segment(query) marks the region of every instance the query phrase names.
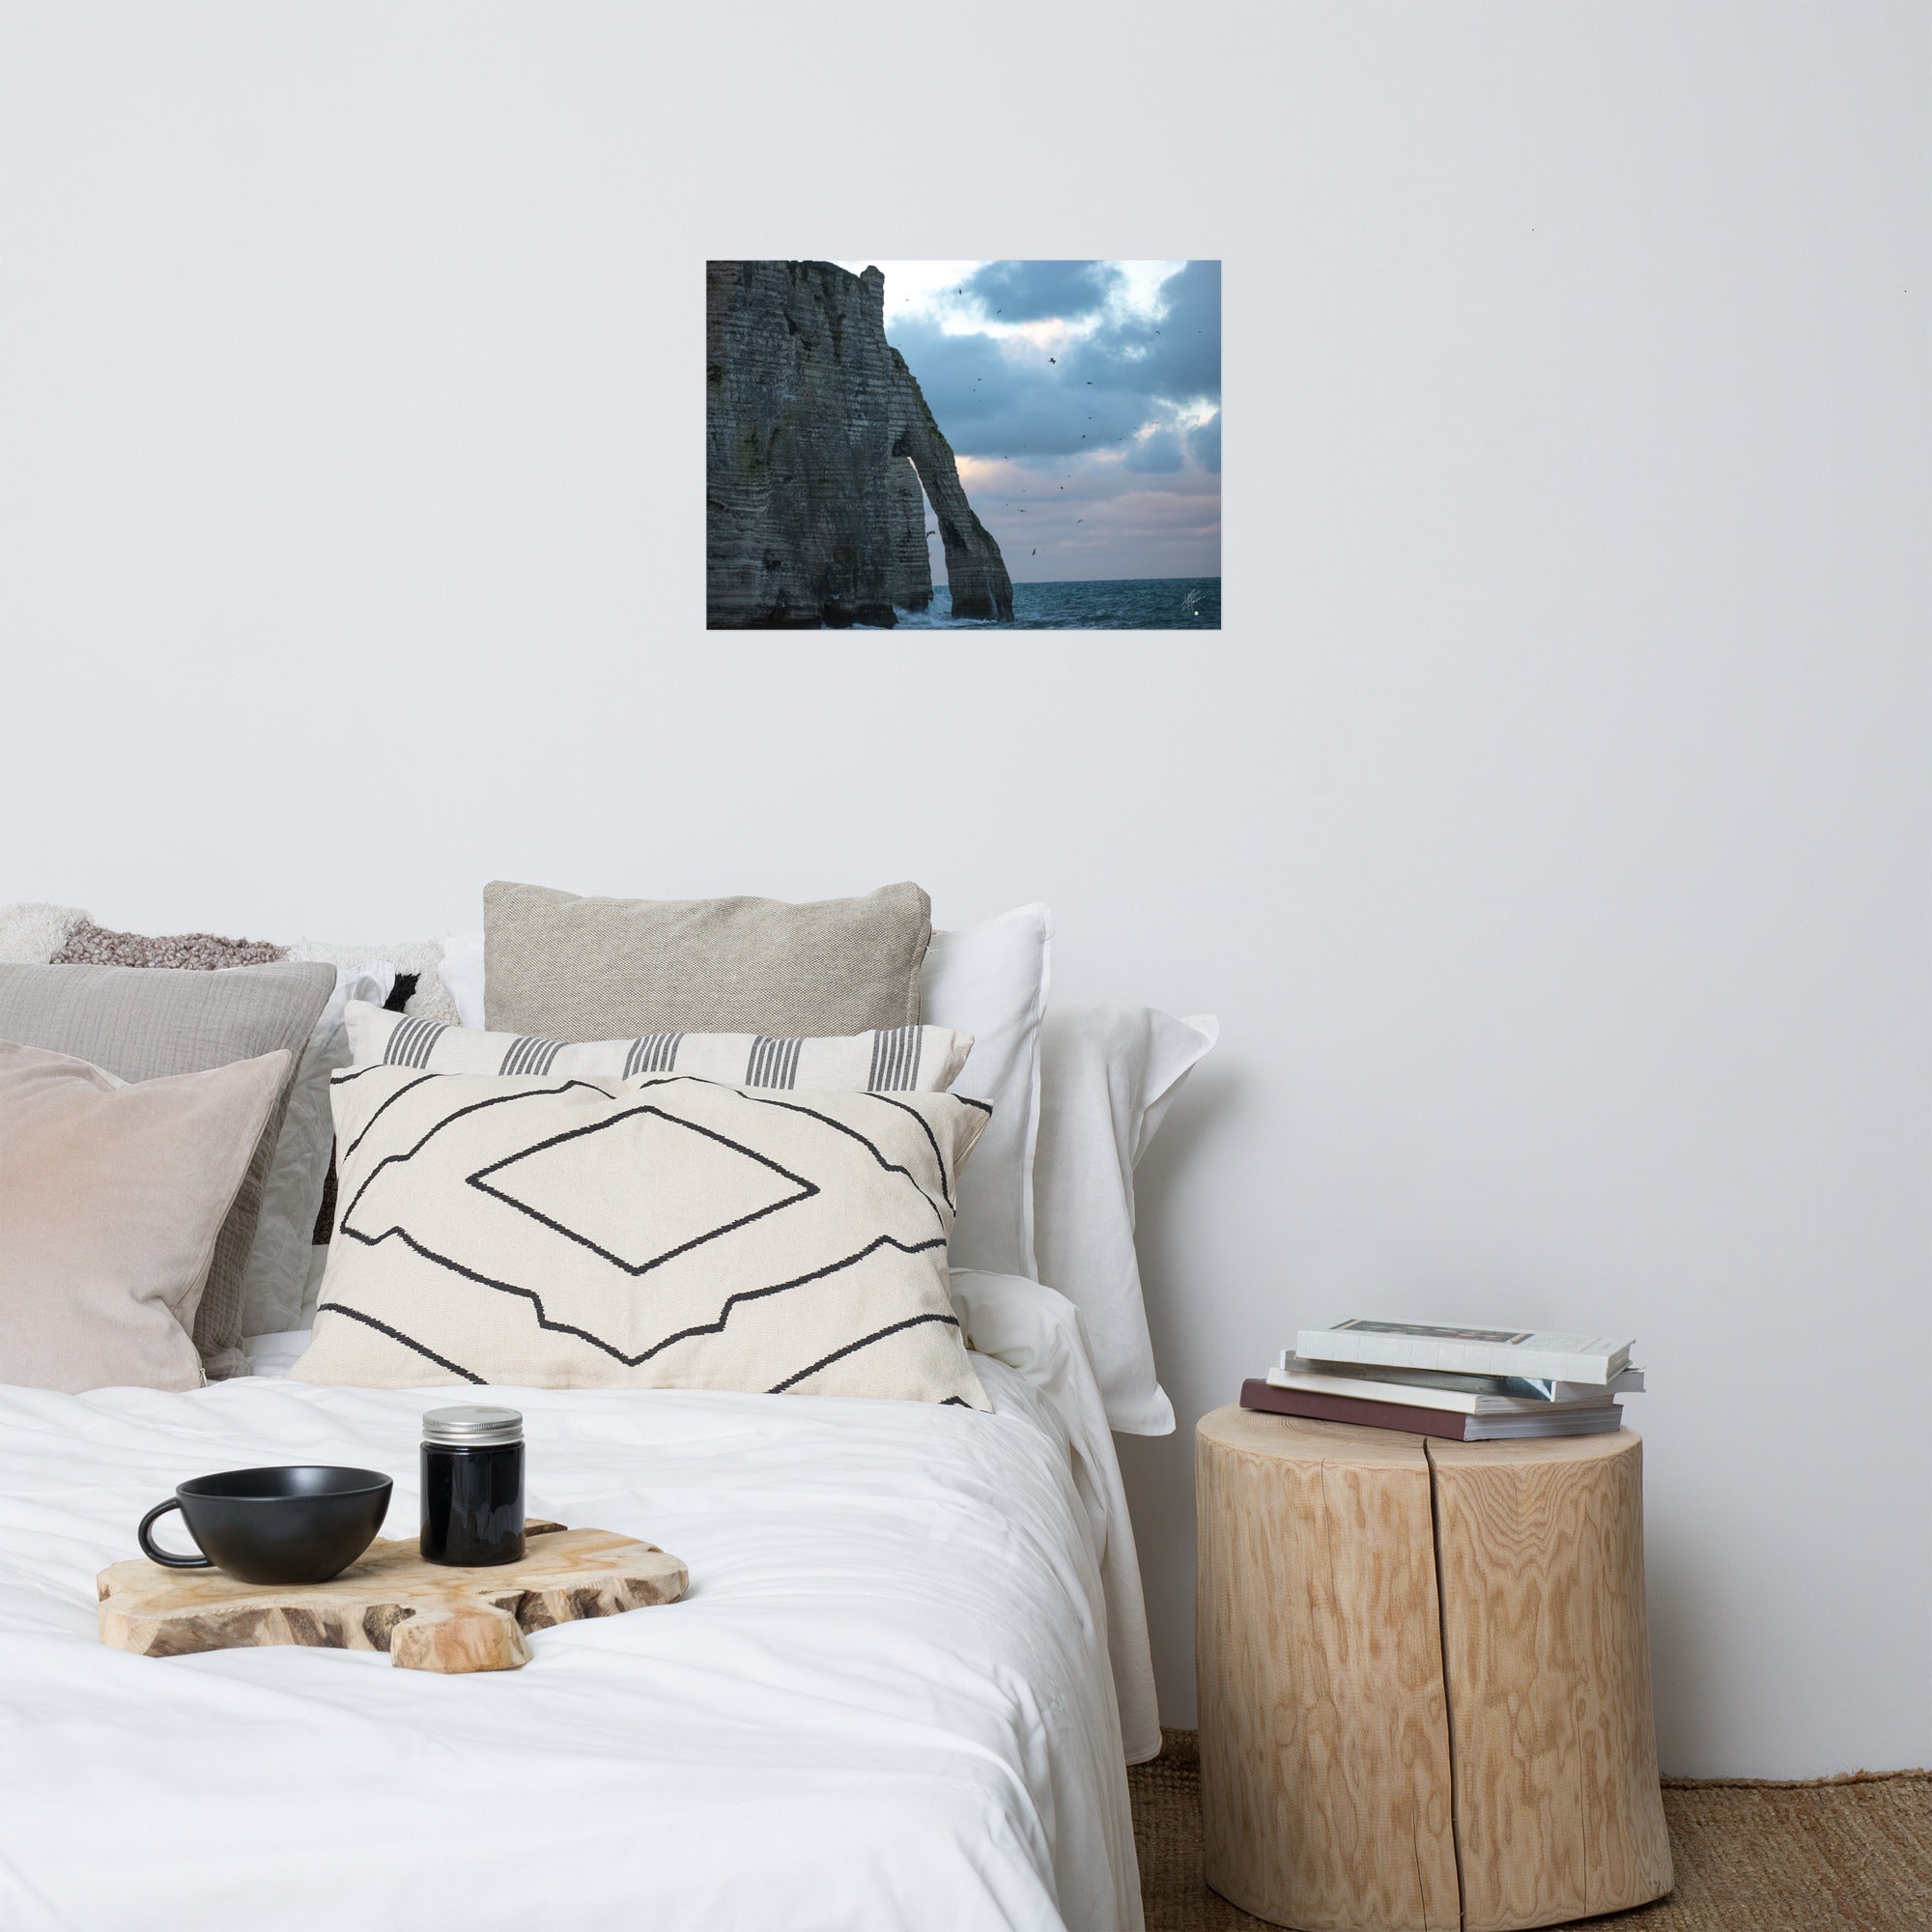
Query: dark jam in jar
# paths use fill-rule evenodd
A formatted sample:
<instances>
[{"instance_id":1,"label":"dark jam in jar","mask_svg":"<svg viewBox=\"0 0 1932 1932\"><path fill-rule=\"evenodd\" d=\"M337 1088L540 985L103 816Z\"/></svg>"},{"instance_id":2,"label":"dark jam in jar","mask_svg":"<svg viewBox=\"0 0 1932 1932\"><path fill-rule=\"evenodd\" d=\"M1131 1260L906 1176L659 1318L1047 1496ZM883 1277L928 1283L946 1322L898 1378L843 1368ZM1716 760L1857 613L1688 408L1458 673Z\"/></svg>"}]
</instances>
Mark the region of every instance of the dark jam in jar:
<instances>
[{"instance_id":1,"label":"dark jam in jar","mask_svg":"<svg viewBox=\"0 0 1932 1932\"><path fill-rule=\"evenodd\" d=\"M423 1439L420 1455L421 1493L420 1553L425 1560L454 1566L487 1566L517 1561L525 1552L524 1444L522 1415L512 1408L489 1406L460 1406L428 1411L423 1418Z\"/></svg>"}]
</instances>

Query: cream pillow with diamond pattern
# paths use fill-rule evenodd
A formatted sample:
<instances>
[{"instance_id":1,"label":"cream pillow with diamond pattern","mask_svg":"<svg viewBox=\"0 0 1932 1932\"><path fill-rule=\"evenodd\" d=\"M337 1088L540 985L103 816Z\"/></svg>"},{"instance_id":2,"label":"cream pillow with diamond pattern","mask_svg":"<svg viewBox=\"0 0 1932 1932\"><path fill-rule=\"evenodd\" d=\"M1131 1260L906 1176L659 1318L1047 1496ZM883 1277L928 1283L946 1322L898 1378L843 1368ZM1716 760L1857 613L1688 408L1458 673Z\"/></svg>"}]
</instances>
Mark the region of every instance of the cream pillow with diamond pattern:
<instances>
[{"instance_id":1,"label":"cream pillow with diamond pattern","mask_svg":"<svg viewBox=\"0 0 1932 1932\"><path fill-rule=\"evenodd\" d=\"M989 1408L948 1295L947 1249L955 1212L957 1173L988 1118L984 1105L938 1092L847 1093L736 1087L680 1074L611 1078L446 1074L383 1063L336 1074L331 1094L341 1168L339 1214L311 1345L289 1373L296 1381L406 1388L460 1381L551 1387L681 1387L894 1398Z\"/></svg>"}]
</instances>

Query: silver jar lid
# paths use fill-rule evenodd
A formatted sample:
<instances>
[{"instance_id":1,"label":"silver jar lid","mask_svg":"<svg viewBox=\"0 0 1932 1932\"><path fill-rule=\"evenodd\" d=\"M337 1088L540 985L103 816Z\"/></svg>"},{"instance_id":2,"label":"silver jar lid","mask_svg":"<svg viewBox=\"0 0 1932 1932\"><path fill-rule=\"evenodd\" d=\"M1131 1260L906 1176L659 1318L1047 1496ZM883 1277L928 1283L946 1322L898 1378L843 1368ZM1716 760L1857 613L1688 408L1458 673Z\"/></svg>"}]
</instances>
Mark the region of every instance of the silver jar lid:
<instances>
[{"instance_id":1,"label":"silver jar lid","mask_svg":"<svg viewBox=\"0 0 1932 1932\"><path fill-rule=\"evenodd\" d=\"M463 1447L513 1444L523 1441L523 1419L521 1412L509 1407L479 1406L447 1407L426 1412L422 1418L424 1443Z\"/></svg>"}]
</instances>

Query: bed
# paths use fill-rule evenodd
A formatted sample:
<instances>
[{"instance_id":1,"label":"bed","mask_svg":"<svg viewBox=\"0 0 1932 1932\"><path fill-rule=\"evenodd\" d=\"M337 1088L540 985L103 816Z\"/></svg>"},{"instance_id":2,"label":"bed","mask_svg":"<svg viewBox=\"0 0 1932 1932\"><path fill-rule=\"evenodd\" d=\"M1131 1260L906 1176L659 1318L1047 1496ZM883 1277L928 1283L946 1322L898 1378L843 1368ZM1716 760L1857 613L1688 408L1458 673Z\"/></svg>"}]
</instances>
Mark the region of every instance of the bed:
<instances>
[{"instance_id":1,"label":"bed","mask_svg":"<svg viewBox=\"0 0 1932 1932\"><path fill-rule=\"evenodd\" d=\"M94 1576L129 1552L138 1516L187 1473L297 1459L382 1467L397 1482L387 1533L409 1535L415 1521L417 1417L450 1391L309 1386L279 1379L293 1349L254 1344L255 1374L186 1393L0 1391L0 1922L14 1932L58 1927L536 1927L624 1922L714 1928L1137 1928L1142 1920L1123 1765L1158 1747L1138 1574L1104 1412L1072 1304L1031 1281L958 1271L952 1284L992 1413L917 1403L680 1391L503 1390L526 1416L531 1513L652 1540L687 1560L693 1584L682 1603L544 1632L525 1670L450 1680L394 1669L383 1656L287 1647L149 1660L97 1643Z\"/></svg>"}]
</instances>

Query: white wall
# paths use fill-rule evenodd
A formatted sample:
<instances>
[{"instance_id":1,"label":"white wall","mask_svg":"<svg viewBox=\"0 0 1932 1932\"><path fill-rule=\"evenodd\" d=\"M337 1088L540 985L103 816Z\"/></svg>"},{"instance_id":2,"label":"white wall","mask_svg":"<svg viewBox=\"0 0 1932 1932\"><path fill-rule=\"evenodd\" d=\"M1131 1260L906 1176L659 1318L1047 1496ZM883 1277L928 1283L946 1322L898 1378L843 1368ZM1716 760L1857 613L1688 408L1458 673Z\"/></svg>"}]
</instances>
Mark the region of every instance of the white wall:
<instances>
[{"instance_id":1,"label":"white wall","mask_svg":"<svg viewBox=\"0 0 1932 1932\"><path fill-rule=\"evenodd\" d=\"M110 923L378 938L473 925L487 876L637 894L838 894L915 874L952 923L1039 895L1058 909L1060 989L1221 1012L1225 1038L1149 1161L1145 1232L1158 1345L1184 1423L1231 1395L1299 1323L1361 1309L1627 1324L1641 1338L1657 1700L1669 1771L1781 1775L1932 1762L1927 1666L1927 971L1928 16L1919 6L1012 7L809 10L805 8L9 7L0 16L1 896L78 900ZM702 630L699 263L731 254L1221 256L1227 265L1228 623L1220 639L710 638ZM1189 1437L1128 1446L1170 1721L1191 1721Z\"/></svg>"}]
</instances>

